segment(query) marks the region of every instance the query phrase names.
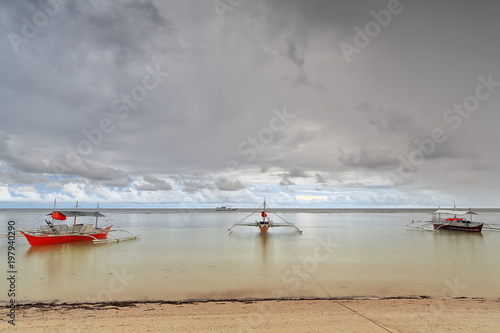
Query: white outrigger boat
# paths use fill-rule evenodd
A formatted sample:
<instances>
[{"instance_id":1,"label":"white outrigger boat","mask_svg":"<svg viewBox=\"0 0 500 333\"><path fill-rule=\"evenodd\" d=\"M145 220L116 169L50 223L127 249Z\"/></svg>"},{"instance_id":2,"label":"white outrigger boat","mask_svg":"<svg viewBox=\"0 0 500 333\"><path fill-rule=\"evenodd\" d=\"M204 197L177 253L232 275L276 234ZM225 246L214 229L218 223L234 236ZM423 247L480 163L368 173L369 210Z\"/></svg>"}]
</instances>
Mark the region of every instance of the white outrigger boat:
<instances>
[{"instance_id":1,"label":"white outrigger boat","mask_svg":"<svg viewBox=\"0 0 500 333\"><path fill-rule=\"evenodd\" d=\"M486 224L482 222L472 222L472 215L479 215L478 213L474 212L469 208L468 210L457 210L454 208L453 210L439 209L432 213L432 217L430 221L413 221L406 225L409 227L425 230L433 231L448 230L471 232L476 232L480 233L484 227L490 230L500 230L493 224ZM469 214L469 218L464 217Z\"/></svg>"},{"instance_id":2,"label":"white outrigger boat","mask_svg":"<svg viewBox=\"0 0 500 333\"><path fill-rule=\"evenodd\" d=\"M284 221L282 222L273 222L268 215L266 209L266 201L264 200L263 204L255 211L240 221L233 224L228 230L230 231L236 226L252 226L259 227L261 233L266 234L269 228L278 227L288 227L295 228L298 232L302 233L303 232L292 223L285 220L275 213L274 214ZM262 206L262 210L260 214L263 220L257 220L254 222L245 222L243 221L260 210Z\"/></svg>"}]
</instances>

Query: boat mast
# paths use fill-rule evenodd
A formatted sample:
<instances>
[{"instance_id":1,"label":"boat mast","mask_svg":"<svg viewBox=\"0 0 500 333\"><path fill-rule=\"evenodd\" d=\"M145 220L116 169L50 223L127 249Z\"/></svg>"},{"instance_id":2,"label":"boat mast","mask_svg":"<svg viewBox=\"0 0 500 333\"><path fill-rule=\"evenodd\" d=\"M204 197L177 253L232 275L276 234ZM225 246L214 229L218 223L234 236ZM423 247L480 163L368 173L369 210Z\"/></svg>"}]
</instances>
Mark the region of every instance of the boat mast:
<instances>
[{"instance_id":1,"label":"boat mast","mask_svg":"<svg viewBox=\"0 0 500 333\"><path fill-rule=\"evenodd\" d=\"M51 214L51 221L53 225L54 220L53 216L56 208L56 197L54 200L53 214Z\"/></svg>"},{"instance_id":2,"label":"boat mast","mask_svg":"<svg viewBox=\"0 0 500 333\"><path fill-rule=\"evenodd\" d=\"M98 219L98 213L99 215L98 211L99 207L99 201L97 204L96 214L95 229L97 229Z\"/></svg>"},{"instance_id":3,"label":"boat mast","mask_svg":"<svg viewBox=\"0 0 500 333\"><path fill-rule=\"evenodd\" d=\"M77 215L76 217L77 213L76 215L75 213L73 226L77 225L76 224ZM77 211L78 207L78 201L77 199L76 204L75 211Z\"/></svg>"},{"instance_id":4,"label":"boat mast","mask_svg":"<svg viewBox=\"0 0 500 333\"><path fill-rule=\"evenodd\" d=\"M262 213L263 217L263 220L265 223L266 219L266 214L267 216L266 211L266 202L264 197L263 209L264 213L263 215Z\"/></svg>"}]
</instances>

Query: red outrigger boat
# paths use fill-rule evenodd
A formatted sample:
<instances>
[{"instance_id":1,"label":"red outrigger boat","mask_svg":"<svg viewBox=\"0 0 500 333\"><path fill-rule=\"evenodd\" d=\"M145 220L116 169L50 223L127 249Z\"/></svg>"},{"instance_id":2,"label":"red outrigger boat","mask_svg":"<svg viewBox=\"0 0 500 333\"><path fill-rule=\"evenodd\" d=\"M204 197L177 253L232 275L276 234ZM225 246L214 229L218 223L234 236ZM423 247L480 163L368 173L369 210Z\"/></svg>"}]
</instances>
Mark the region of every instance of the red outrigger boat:
<instances>
[{"instance_id":1,"label":"red outrigger boat","mask_svg":"<svg viewBox=\"0 0 500 333\"><path fill-rule=\"evenodd\" d=\"M228 230L231 231L233 227L238 226L255 226L259 227L261 233L266 234L269 228L278 227L290 227L295 228L298 232L302 233L303 232L292 223L285 220L279 216L275 212L274 214L282 219L284 222L277 223L272 221L268 215L266 211L266 202L264 199L263 205L257 210L253 212L249 215L250 216L257 212L262 207L262 210L260 214L263 220L258 220L254 222L243 222L248 216L246 217L242 220L233 224Z\"/></svg>"},{"instance_id":2,"label":"red outrigger boat","mask_svg":"<svg viewBox=\"0 0 500 333\"><path fill-rule=\"evenodd\" d=\"M30 245L35 246L73 242L82 241L91 241L95 243L100 243L115 242L134 239L138 238L138 235L134 235L127 231L115 229L111 230L112 226L108 226L104 228L98 227L98 219L106 216L98 211L80 210L55 210L50 214L51 220L46 219L44 223L48 224L37 229L19 230L26 238ZM107 237L111 231L122 231L128 233L130 236L118 238L113 236L110 240ZM89 224L77 223L77 217L95 217L95 224ZM73 223L70 225L55 223L55 221L64 221L69 217L74 217Z\"/></svg>"}]
</instances>

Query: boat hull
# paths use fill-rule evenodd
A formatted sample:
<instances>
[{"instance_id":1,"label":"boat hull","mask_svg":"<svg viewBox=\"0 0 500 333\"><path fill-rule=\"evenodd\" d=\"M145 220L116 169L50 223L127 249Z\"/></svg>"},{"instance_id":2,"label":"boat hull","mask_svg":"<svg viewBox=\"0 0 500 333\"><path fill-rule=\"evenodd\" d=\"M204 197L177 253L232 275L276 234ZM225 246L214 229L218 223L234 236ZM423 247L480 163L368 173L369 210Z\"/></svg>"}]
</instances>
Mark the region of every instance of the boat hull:
<instances>
[{"instance_id":1,"label":"boat hull","mask_svg":"<svg viewBox=\"0 0 500 333\"><path fill-rule=\"evenodd\" d=\"M46 234L34 235L20 231L24 235L31 246L37 246L55 244L74 242L85 241L91 241L97 239L103 239L107 238L107 235L111 226L106 228L101 232L87 235L62 235Z\"/></svg>"},{"instance_id":2,"label":"boat hull","mask_svg":"<svg viewBox=\"0 0 500 333\"><path fill-rule=\"evenodd\" d=\"M261 225L263 226L259 226L261 234L262 233L267 233L267 232L269 228L269 226L267 225Z\"/></svg>"},{"instance_id":3,"label":"boat hull","mask_svg":"<svg viewBox=\"0 0 500 333\"><path fill-rule=\"evenodd\" d=\"M435 230L453 230L457 231L474 232L481 232L482 230L483 224L476 225L472 226L464 226L448 224L434 223L433 226Z\"/></svg>"}]
</instances>

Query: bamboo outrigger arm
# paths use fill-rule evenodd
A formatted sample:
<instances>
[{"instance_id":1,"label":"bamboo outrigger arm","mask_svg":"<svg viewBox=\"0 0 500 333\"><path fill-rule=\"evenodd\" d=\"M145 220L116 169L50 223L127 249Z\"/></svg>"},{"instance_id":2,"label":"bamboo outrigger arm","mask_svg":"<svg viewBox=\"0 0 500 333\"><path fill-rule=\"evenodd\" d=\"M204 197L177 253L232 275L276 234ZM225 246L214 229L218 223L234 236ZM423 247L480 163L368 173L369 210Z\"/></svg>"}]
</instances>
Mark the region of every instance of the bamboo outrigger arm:
<instances>
[{"instance_id":1,"label":"bamboo outrigger arm","mask_svg":"<svg viewBox=\"0 0 500 333\"><path fill-rule=\"evenodd\" d=\"M92 240L94 244L102 244L114 242L118 242L130 240L134 240L140 237L140 235L135 235L130 232L126 230L120 229L116 229L114 230L110 230L107 235L112 237L112 239L98 239L94 237L93 236L94 239ZM121 237L116 237L110 233L113 232L118 232L116 231L121 231L129 234L131 236Z\"/></svg>"}]
</instances>

